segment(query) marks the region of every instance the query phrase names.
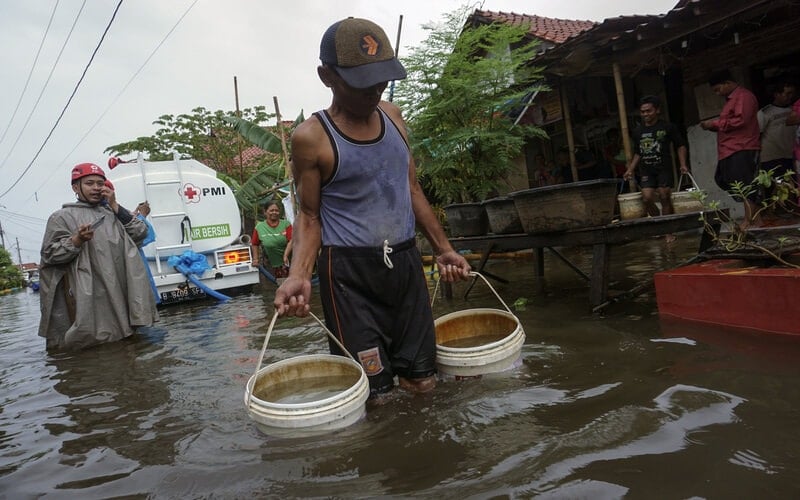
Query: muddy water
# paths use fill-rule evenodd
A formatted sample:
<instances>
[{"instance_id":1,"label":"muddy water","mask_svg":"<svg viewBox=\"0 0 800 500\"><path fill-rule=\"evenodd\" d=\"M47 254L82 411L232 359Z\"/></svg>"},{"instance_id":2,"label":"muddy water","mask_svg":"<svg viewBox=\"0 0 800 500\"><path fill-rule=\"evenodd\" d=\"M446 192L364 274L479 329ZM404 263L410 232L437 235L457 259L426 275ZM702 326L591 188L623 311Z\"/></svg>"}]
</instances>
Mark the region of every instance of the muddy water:
<instances>
[{"instance_id":1,"label":"muddy water","mask_svg":"<svg viewBox=\"0 0 800 500\"><path fill-rule=\"evenodd\" d=\"M530 260L492 262L489 271L511 279L511 284L494 286L508 304L527 298L525 310L515 310L527 334L520 364L509 373L469 380L441 380L434 393L416 397L398 393L388 404L369 408L365 419L339 433L311 438L279 439L261 435L249 419L242 400L245 382L252 373L270 320L271 290L237 297L225 304L192 304L163 309L161 323L130 340L76 353L47 355L37 334L38 296L29 292L0 297L0 498L99 498L205 498L393 496L451 498L511 497L516 498L789 498L798 496L800 465L800 343L737 335L720 329L659 322L652 293L612 306L602 318L588 313L586 283L563 264L547 256L548 293L535 297ZM669 250L657 239L616 248L611 258L615 288L630 289L655 269L675 265L692 254L693 238L683 237ZM272 334L265 364L297 355L326 352L326 337L312 321L280 320ZM464 302L460 285L452 301L436 301L435 315L471 307L501 307L486 286L478 283ZM573 250L566 254L587 271L588 254Z\"/></svg>"}]
</instances>

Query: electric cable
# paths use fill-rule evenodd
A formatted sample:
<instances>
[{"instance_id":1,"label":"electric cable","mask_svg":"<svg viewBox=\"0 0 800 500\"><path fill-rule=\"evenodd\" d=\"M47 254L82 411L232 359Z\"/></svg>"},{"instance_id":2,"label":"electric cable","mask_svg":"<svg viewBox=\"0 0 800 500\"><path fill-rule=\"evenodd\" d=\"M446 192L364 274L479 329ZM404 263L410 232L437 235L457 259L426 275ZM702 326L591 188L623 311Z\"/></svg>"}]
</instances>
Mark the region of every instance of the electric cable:
<instances>
[{"instance_id":1,"label":"electric cable","mask_svg":"<svg viewBox=\"0 0 800 500\"><path fill-rule=\"evenodd\" d=\"M21 93L18 101L10 119L5 129L0 137L0 144L2 143L19 109L37 63L46 38L49 32L59 1L57 0L54 6L44 34L41 41L32 65Z\"/></svg>"},{"instance_id":2,"label":"electric cable","mask_svg":"<svg viewBox=\"0 0 800 500\"><path fill-rule=\"evenodd\" d=\"M84 0L75 18L68 34L52 66L45 82L24 124L20 130L13 144L3 160L0 164L0 170L4 167L8 159L15 149L21 137L28 125L39 104L64 51L69 41L80 16L86 3L86 0Z\"/></svg>"},{"instance_id":3,"label":"electric cable","mask_svg":"<svg viewBox=\"0 0 800 500\"><path fill-rule=\"evenodd\" d=\"M67 102L61 112L55 123L36 153L19 177L2 193L0 193L0 199L10 192L22 179L26 175L41 152L44 148L57 127L68 108L77 91L102 44L124 0L119 0L110 20L104 31L98 44L94 50L83 72Z\"/></svg>"},{"instance_id":4,"label":"electric cable","mask_svg":"<svg viewBox=\"0 0 800 500\"><path fill-rule=\"evenodd\" d=\"M67 160L83 142L88 136L98 125L131 84L175 30L185 17L199 0L194 0L148 56L112 101L105 109L98 118L86 132L82 136L77 143L56 166L57 168L63 165ZM50 179L46 179L34 192L26 201L35 195Z\"/></svg>"}]
</instances>

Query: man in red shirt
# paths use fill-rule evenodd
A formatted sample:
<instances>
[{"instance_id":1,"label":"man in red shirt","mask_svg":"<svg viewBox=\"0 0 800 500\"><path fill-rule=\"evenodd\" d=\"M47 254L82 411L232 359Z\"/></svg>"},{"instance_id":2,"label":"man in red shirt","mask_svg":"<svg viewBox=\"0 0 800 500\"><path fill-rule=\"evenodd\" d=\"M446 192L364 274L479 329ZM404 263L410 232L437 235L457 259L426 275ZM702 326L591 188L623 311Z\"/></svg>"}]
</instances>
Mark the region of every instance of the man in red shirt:
<instances>
[{"instance_id":1,"label":"man in red shirt","mask_svg":"<svg viewBox=\"0 0 800 500\"><path fill-rule=\"evenodd\" d=\"M729 72L725 70L712 75L708 82L714 92L727 99L717 119L701 121L700 125L703 129L717 132L718 154L718 162L715 174L715 183L730 193L734 182L738 181L745 185L751 184L754 180L759 162L760 142L760 131L757 118L758 102L754 94L734 81ZM757 212L757 192L744 199L745 219L741 226L742 230L752 225L757 227L761 225L761 219ZM733 199L740 199L735 194Z\"/></svg>"}]
</instances>

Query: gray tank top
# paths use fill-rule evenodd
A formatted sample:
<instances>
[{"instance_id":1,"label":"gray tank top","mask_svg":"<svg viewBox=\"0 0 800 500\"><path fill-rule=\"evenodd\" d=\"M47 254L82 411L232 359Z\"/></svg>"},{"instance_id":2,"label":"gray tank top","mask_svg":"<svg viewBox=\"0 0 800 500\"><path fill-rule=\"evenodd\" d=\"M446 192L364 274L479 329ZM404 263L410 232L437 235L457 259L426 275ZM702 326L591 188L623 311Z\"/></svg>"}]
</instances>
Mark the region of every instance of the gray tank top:
<instances>
[{"instance_id":1,"label":"gray tank top","mask_svg":"<svg viewBox=\"0 0 800 500\"><path fill-rule=\"evenodd\" d=\"M369 141L358 141L345 136L336 126L325 110L315 113L331 141L334 154L334 167L332 176L321 188L320 216L322 228L322 244L326 246L367 247L381 247L386 240L391 245L414 238L415 232L415 221L412 208L408 176L410 154L407 144L391 119L379 108L381 131L377 138Z\"/></svg>"}]
</instances>

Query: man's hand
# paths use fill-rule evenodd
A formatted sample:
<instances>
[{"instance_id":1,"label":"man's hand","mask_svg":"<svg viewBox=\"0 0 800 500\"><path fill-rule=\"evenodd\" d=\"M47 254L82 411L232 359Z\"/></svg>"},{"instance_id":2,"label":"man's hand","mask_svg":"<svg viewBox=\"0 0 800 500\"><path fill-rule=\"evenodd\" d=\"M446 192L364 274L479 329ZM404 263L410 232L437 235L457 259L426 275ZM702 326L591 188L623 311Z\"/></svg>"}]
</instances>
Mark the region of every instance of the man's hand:
<instances>
[{"instance_id":1,"label":"man's hand","mask_svg":"<svg viewBox=\"0 0 800 500\"><path fill-rule=\"evenodd\" d=\"M462 255L452 250L439 254L436 259L441 280L445 282L454 282L458 280L464 280L468 279L471 268L469 264Z\"/></svg>"},{"instance_id":2,"label":"man's hand","mask_svg":"<svg viewBox=\"0 0 800 500\"><path fill-rule=\"evenodd\" d=\"M274 302L274 307L280 316L291 316L304 317L308 315L310 307L311 283L309 279L305 279L289 276L276 291Z\"/></svg>"},{"instance_id":3,"label":"man's hand","mask_svg":"<svg viewBox=\"0 0 800 500\"><path fill-rule=\"evenodd\" d=\"M626 181L630 180L633 177L634 173L634 169L629 167L628 167L623 175L623 179Z\"/></svg>"},{"instance_id":4,"label":"man's hand","mask_svg":"<svg viewBox=\"0 0 800 500\"><path fill-rule=\"evenodd\" d=\"M71 241L75 247L81 247L84 242L89 241L93 238L94 232L90 224L86 224L79 227L78 231L71 236Z\"/></svg>"},{"instance_id":5,"label":"man's hand","mask_svg":"<svg viewBox=\"0 0 800 500\"><path fill-rule=\"evenodd\" d=\"M681 174L687 174L690 172L688 166L686 165L682 165L681 167L680 165L680 170Z\"/></svg>"}]
</instances>

